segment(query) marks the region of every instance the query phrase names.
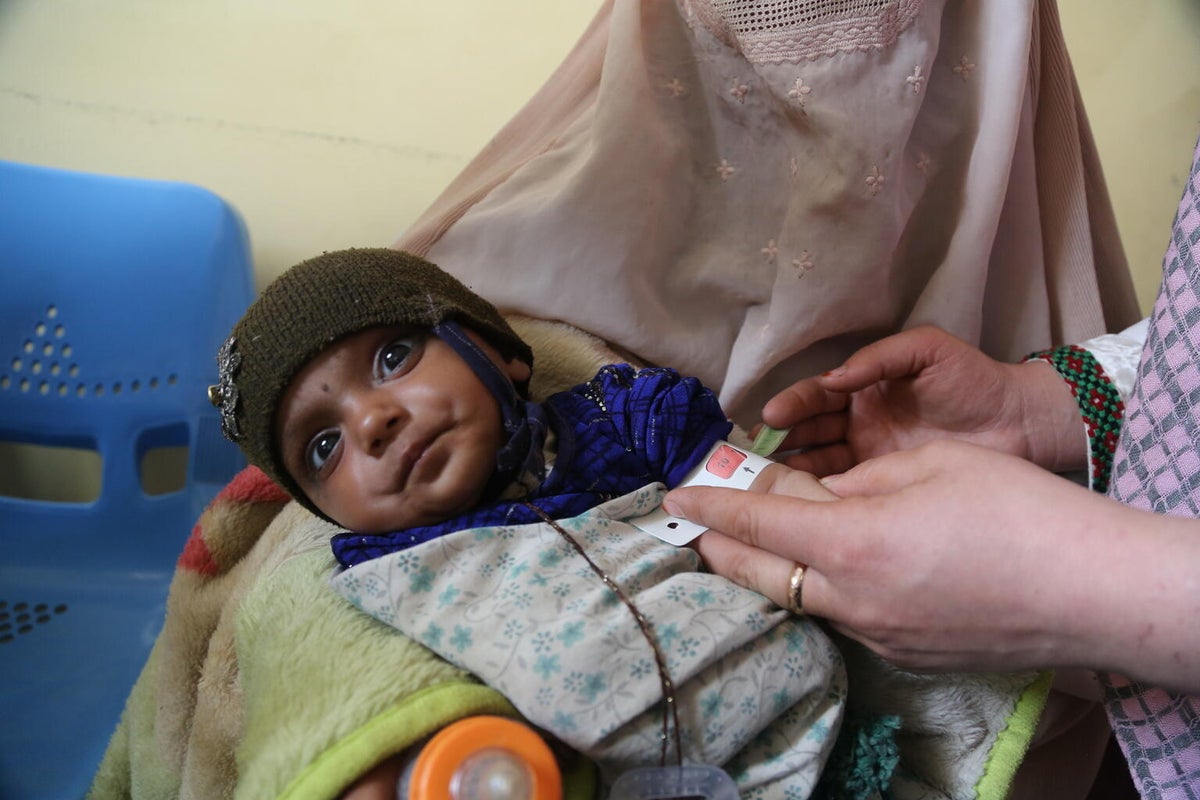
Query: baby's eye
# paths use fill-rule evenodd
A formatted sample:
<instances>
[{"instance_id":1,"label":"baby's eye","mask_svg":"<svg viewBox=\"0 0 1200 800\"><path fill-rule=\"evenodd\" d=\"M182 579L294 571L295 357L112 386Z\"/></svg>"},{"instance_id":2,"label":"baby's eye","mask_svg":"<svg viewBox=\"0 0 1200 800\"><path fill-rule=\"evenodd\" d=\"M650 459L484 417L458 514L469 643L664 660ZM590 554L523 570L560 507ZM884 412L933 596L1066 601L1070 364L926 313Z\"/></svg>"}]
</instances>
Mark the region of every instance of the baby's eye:
<instances>
[{"instance_id":1,"label":"baby's eye","mask_svg":"<svg viewBox=\"0 0 1200 800\"><path fill-rule=\"evenodd\" d=\"M411 336L404 336L392 340L380 348L376 357L376 371L378 378L385 380L396 376L408 370L415 361L414 354L419 344L419 338Z\"/></svg>"},{"instance_id":2,"label":"baby's eye","mask_svg":"<svg viewBox=\"0 0 1200 800\"><path fill-rule=\"evenodd\" d=\"M322 470L335 451L340 440L340 432L331 429L320 432L311 439L306 450L306 463L309 468L318 473Z\"/></svg>"}]
</instances>

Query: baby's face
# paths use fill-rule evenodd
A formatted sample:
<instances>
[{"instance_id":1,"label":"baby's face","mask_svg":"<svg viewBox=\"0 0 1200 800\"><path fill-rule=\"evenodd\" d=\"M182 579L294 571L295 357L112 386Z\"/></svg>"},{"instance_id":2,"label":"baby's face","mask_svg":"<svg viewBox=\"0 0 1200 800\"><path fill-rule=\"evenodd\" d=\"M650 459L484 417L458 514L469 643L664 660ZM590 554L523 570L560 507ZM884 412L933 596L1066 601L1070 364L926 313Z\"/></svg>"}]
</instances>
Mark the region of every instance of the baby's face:
<instances>
[{"instance_id":1,"label":"baby's face","mask_svg":"<svg viewBox=\"0 0 1200 800\"><path fill-rule=\"evenodd\" d=\"M342 526L358 532L378 533L440 522L476 505L495 467L495 456L503 441L501 416L497 401L458 354L434 335L391 326L370 328L336 342L303 367L286 390L280 403L276 434L286 469L314 504ZM477 335L467 332L513 381L528 379L529 367L518 359L507 363Z\"/></svg>"}]
</instances>

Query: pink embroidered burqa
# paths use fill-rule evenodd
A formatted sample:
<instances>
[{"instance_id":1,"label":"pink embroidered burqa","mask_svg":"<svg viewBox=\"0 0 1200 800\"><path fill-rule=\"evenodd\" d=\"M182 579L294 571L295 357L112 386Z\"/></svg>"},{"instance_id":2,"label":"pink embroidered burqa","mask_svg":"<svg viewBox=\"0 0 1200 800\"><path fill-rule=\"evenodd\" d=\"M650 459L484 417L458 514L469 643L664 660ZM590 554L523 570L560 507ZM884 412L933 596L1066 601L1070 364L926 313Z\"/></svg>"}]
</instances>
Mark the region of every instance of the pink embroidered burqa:
<instances>
[{"instance_id":1,"label":"pink embroidered burqa","mask_svg":"<svg viewBox=\"0 0 1200 800\"><path fill-rule=\"evenodd\" d=\"M609 0L559 69L396 245L426 255L509 312L569 322L653 363L669 364L720 389L723 405L741 423L753 423L764 399L800 377L829 368L870 340L919 323L935 323L1009 361L1051 344L1077 341L1133 323L1140 315L1052 1L1002 0L951 3L915 0L678 0Z\"/></svg>"}]
</instances>

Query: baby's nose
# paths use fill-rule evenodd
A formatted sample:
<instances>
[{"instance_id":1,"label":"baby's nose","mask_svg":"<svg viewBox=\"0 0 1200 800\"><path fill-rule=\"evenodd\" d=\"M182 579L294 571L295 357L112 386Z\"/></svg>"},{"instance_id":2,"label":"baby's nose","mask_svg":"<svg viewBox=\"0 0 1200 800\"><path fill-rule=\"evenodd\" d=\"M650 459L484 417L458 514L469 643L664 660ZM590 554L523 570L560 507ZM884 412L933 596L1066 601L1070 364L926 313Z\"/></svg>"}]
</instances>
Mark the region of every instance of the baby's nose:
<instances>
[{"instance_id":1,"label":"baby's nose","mask_svg":"<svg viewBox=\"0 0 1200 800\"><path fill-rule=\"evenodd\" d=\"M403 410L398 404L384 399L365 399L359 402L356 416L355 433L361 447L367 452L373 454L382 453L401 431L405 417Z\"/></svg>"}]
</instances>

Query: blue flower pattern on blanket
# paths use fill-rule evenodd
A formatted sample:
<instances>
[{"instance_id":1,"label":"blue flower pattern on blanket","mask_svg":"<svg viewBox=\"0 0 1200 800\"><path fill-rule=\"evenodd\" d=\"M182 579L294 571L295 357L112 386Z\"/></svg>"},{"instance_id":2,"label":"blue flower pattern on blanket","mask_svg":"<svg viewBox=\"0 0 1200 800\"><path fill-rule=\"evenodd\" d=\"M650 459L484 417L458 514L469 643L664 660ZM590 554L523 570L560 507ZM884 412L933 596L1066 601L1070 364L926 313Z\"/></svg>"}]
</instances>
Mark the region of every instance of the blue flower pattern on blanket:
<instances>
[{"instance_id":1,"label":"blue flower pattern on blanket","mask_svg":"<svg viewBox=\"0 0 1200 800\"><path fill-rule=\"evenodd\" d=\"M597 762L608 782L631 767L658 764L663 716L660 678L652 650L626 607L551 525L537 524L468 529L354 567L333 576L333 588L362 609L502 691L533 724L543 727ZM809 796L840 727L846 692L844 667L836 647L812 620L793 617L760 595L702 571L695 551L666 545L623 521L657 507L664 489L653 484L560 523L649 620L675 686L686 761L720 764L734 777L744 798L801 798Z\"/></svg>"}]
</instances>

